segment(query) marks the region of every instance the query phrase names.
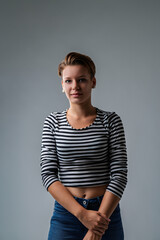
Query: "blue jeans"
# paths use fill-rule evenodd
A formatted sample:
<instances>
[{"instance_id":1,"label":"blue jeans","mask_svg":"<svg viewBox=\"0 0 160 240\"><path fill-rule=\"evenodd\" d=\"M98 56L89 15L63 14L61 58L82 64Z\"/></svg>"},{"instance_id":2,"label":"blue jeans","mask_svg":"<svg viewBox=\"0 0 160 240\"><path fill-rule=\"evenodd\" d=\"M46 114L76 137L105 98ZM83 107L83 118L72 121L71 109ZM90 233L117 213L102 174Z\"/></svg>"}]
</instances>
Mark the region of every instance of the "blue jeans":
<instances>
[{"instance_id":1,"label":"blue jeans","mask_svg":"<svg viewBox=\"0 0 160 240\"><path fill-rule=\"evenodd\" d=\"M50 221L50 227L48 236L48 240L83 240L84 237L88 230L75 216L68 211L56 201L55 202L54 211ZM110 217L111 221L109 224L108 228L102 238L102 240L124 240L124 235L123 228L120 211L120 208L119 203L116 208ZM103 196L102 196L90 199L86 199L75 197L76 201L85 208L89 210L98 210L102 200Z\"/></svg>"}]
</instances>

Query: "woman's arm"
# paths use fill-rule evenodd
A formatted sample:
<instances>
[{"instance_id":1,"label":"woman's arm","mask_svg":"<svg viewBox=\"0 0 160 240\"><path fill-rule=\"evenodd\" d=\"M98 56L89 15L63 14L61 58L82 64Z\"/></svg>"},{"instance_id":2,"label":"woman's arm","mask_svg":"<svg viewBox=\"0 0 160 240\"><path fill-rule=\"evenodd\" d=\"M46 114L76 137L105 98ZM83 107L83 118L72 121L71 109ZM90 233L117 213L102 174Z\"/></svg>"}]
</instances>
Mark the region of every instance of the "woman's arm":
<instances>
[{"instance_id":1,"label":"woman's arm","mask_svg":"<svg viewBox=\"0 0 160 240\"><path fill-rule=\"evenodd\" d=\"M114 111L109 117L108 121L109 123L109 140L108 145L109 143L108 159L110 167L110 182L107 188L107 190L115 195L121 199L122 196L127 183L128 164L127 157L127 153L125 135L123 124L121 119Z\"/></svg>"},{"instance_id":2,"label":"woman's arm","mask_svg":"<svg viewBox=\"0 0 160 240\"><path fill-rule=\"evenodd\" d=\"M105 214L107 218L108 217L109 218L110 217L117 206L120 200L121 199L112 193L108 191L106 191L103 197L101 204L99 208L99 212Z\"/></svg>"},{"instance_id":3,"label":"woman's arm","mask_svg":"<svg viewBox=\"0 0 160 240\"><path fill-rule=\"evenodd\" d=\"M101 204L99 208L99 212L102 214L104 214L107 218L111 218L110 217L117 206L120 200L121 199L112 193L108 191L106 191L103 197ZM94 233L93 231L89 230L88 231L83 240L101 240L101 239L103 235L101 235L101 236Z\"/></svg>"},{"instance_id":4,"label":"woman's arm","mask_svg":"<svg viewBox=\"0 0 160 240\"><path fill-rule=\"evenodd\" d=\"M128 173L127 164L127 158L126 143L124 129L123 124L120 117L114 112L110 115L108 122L109 120L109 155L110 171L111 179L103 198L101 204L99 208L99 212L104 214L109 218L115 209L122 196L122 195L127 183L127 171ZM101 240L102 236L98 236L89 230L83 240Z\"/></svg>"},{"instance_id":5,"label":"woman's arm","mask_svg":"<svg viewBox=\"0 0 160 240\"><path fill-rule=\"evenodd\" d=\"M60 181L57 181L55 182L49 186L48 190L55 200L76 217L79 219L86 228L90 229L93 233L98 235L101 236L105 231L108 227L109 220L103 212L101 214L97 211L87 210L83 207L76 201L72 195L68 190Z\"/></svg>"},{"instance_id":6,"label":"woman's arm","mask_svg":"<svg viewBox=\"0 0 160 240\"><path fill-rule=\"evenodd\" d=\"M56 201L60 204L71 213L75 216L75 217L80 218L80 215L85 215L85 208L84 208L77 202L69 191L60 181L57 181L55 182L49 186L48 191Z\"/></svg>"}]
</instances>

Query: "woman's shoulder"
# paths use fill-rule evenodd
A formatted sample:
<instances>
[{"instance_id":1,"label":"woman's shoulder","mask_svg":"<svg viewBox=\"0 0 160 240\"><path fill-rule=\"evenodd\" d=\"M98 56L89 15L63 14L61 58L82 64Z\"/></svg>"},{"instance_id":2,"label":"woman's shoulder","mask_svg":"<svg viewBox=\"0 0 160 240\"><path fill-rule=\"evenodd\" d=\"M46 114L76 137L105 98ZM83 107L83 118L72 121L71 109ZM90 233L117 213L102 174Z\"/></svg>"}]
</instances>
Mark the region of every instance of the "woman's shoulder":
<instances>
[{"instance_id":1,"label":"woman's shoulder","mask_svg":"<svg viewBox=\"0 0 160 240\"><path fill-rule=\"evenodd\" d=\"M53 111L48 114L47 117L54 117L54 118L65 115L66 111L67 110L62 110L64 111Z\"/></svg>"},{"instance_id":2,"label":"woman's shoulder","mask_svg":"<svg viewBox=\"0 0 160 240\"><path fill-rule=\"evenodd\" d=\"M64 111L53 111L47 114L44 121L47 122L49 122L53 124L54 122L54 124L59 120L57 119L61 119L65 117L66 115L66 110L62 110Z\"/></svg>"},{"instance_id":3,"label":"woman's shoulder","mask_svg":"<svg viewBox=\"0 0 160 240\"><path fill-rule=\"evenodd\" d=\"M109 122L107 123L112 122L114 122L119 120L120 122L121 120L121 118L118 113L117 115L117 112L113 111L109 111L97 108L98 110L99 115L102 119L103 118L104 123L105 122Z\"/></svg>"},{"instance_id":4,"label":"woman's shoulder","mask_svg":"<svg viewBox=\"0 0 160 240\"><path fill-rule=\"evenodd\" d=\"M114 111L109 111L98 108L97 109L99 114L104 116L109 117L115 115L116 115L118 114Z\"/></svg>"}]
</instances>

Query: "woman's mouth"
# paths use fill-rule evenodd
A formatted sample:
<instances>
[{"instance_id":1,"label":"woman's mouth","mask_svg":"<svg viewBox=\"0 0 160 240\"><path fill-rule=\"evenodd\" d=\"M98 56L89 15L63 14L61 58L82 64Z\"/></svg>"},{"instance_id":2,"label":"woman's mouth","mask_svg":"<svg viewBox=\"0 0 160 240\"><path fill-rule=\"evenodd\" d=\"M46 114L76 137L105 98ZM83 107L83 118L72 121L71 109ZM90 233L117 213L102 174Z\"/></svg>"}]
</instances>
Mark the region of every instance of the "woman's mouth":
<instances>
[{"instance_id":1,"label":"woman's mouth","mask_svg":"<svg viewBox=\"0 0 160 240\"><path fill-rule=\"evenodd\" d=\"M72 94L71 95L71 96L76 97L78 97L82 95L81 93L74 93Z\"/></svg>"}]
</instances>

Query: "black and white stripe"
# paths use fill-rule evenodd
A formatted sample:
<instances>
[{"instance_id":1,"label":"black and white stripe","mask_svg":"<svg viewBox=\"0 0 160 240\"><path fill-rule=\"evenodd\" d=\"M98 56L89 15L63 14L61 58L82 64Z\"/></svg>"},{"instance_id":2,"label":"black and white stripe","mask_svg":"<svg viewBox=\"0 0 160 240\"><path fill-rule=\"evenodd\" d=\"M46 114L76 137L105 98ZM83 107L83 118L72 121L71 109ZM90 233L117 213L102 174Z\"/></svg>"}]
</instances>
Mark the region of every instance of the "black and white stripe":
<instances>
[{"instance_id":1,"label":"black and white stripe","mask_svg":"<svg viewBox=\"0 0 160 240\"><path fill-rule=\"evenodd\" d=\"M125 137L123 125L120 117L114 112L107 112L97 108L97 116L94 122L88 127L80 129L74 129L68 122L66 116L67 110L60 112L51 112L46 118L44 122L42 137L41 154L41 161L40 161L42 181L47 190L52 183L56 181L61 181L65 187L83 187L103 185L109 183L107 190L121 198L127 182L127 158Z\"/></svg>"}]
</instances>

